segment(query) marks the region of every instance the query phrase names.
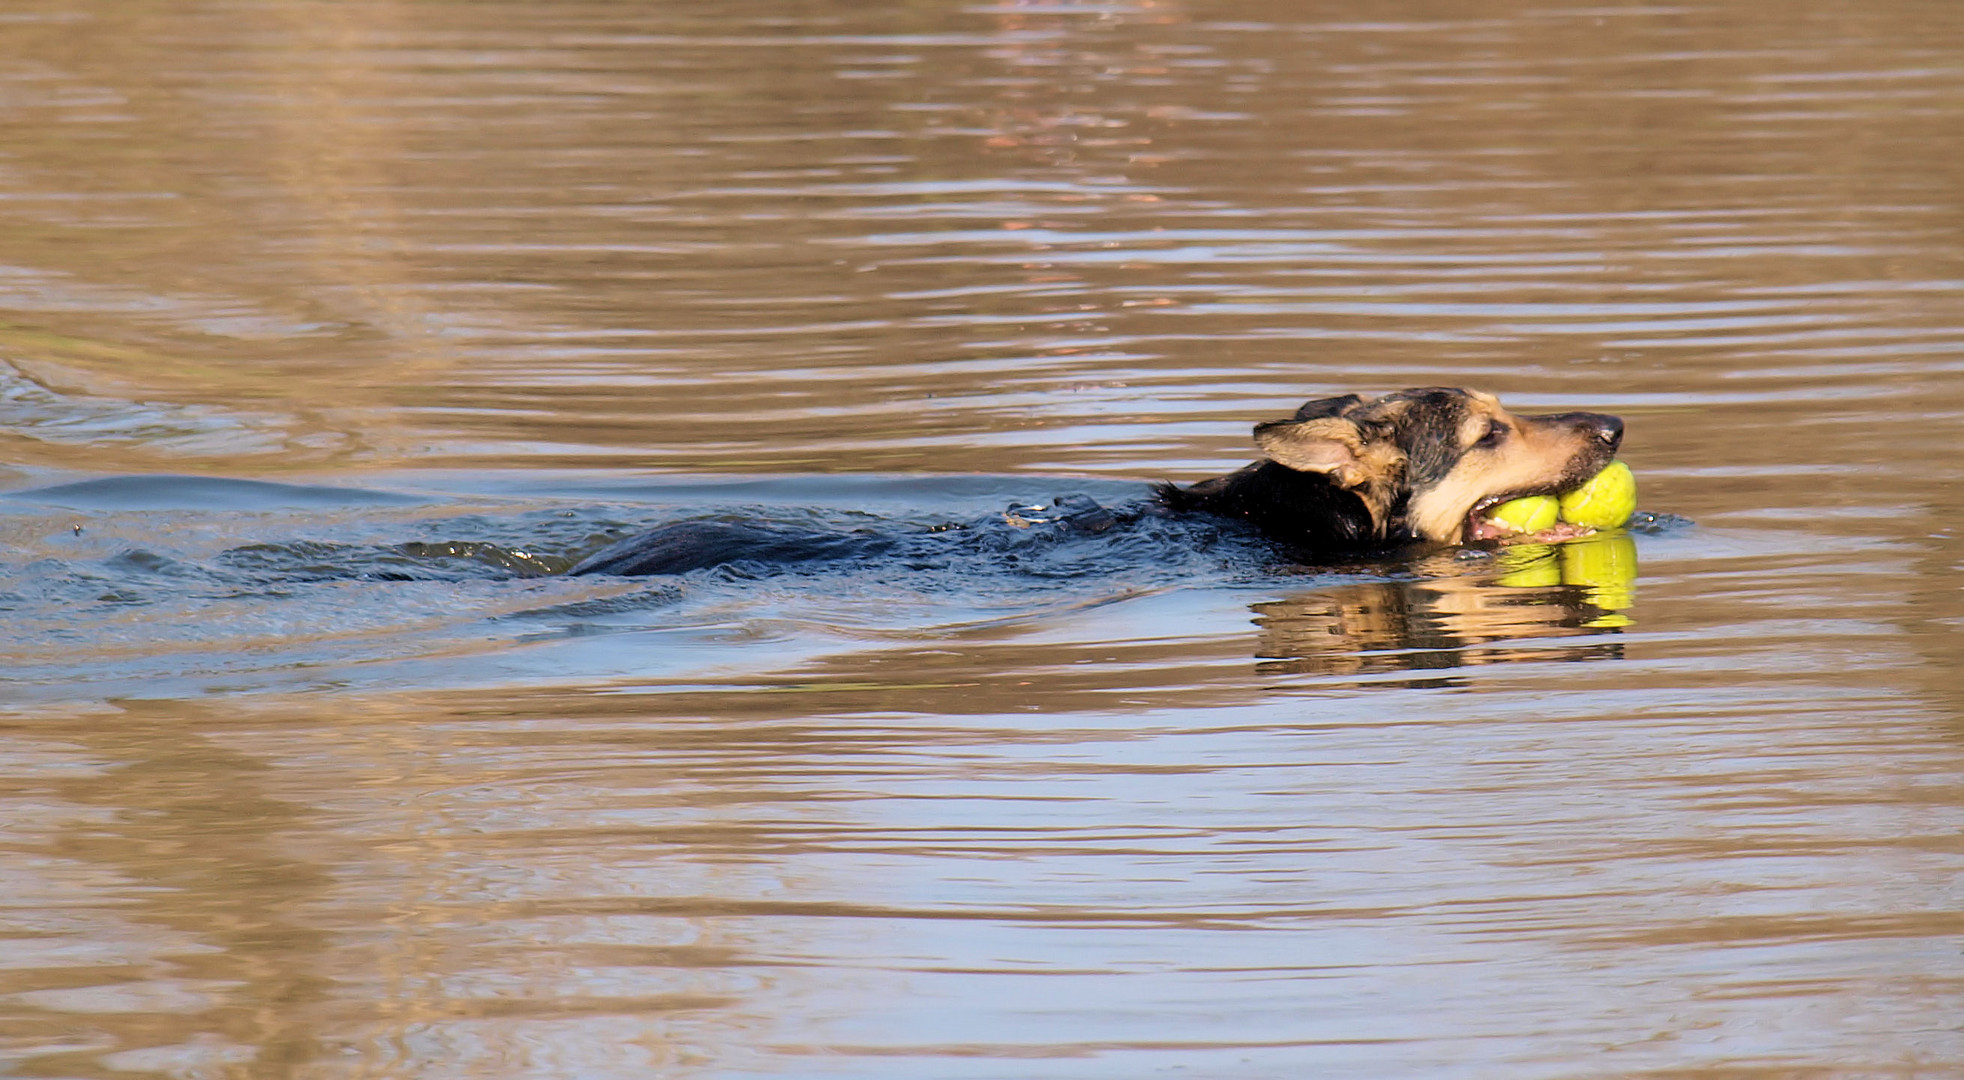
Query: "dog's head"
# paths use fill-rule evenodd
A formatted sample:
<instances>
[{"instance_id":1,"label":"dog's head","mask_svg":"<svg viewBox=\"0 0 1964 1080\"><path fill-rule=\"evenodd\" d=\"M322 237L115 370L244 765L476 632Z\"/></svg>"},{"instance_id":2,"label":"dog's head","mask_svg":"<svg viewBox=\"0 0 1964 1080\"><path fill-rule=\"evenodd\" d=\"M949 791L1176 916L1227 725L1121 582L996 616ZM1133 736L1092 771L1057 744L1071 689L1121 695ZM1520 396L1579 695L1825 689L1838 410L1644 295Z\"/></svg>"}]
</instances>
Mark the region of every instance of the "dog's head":
<instances>
[{"instance_id":1,"label":"dog's head","mask_svg":"<svg viewBox=\"0 0 1964 1080\"><path fill-rule=\"evenodd\" d=\"M1624 429L1618 417L1582 412L1540 416L1511 415L1491 394L1453 388L1419 388L1394 392L1368 401L1354 395L1308 402L1291 419L1260 424L1255 430L1256 443L1270 460L1294 470L1319 473L1358 495L1370 511L1380 537L1405 533L1435 543L1460 543L1470 538L1475 515L1507 499L1568 491L1593 476L1613 459Z\"/></svg>"}]
</instances>

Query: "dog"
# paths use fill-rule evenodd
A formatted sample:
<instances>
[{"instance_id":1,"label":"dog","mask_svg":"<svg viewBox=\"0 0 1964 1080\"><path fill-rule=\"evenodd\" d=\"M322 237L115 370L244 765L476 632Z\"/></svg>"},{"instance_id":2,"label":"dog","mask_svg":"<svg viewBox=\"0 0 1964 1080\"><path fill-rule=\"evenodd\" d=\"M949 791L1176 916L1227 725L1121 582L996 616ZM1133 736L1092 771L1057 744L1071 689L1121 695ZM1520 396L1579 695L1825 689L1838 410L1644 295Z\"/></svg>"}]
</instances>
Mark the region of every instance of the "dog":
<instances>
[{"instance_id":1,"label":"dog","mask_svg":"<svg viewBox=\"0 0 1964 1080\"><path fill-rule=\"evenodd\" d=\"M1481 518L1485 510L1512 498L1558 493L1578 486L1610 463L1621 444L1624 426L1618 417L1582 411L1533 417L1511 414L1490 394L1458 388L1430 387L1401 390L1368 400L1354 394L1307 402L1290 418L1256 425L1253 438L1265 457L1236 472L1184 487L1163 483L1154 489L1161 504L1177 512L1202 512L1247 521L1275 542L1312 557L1363 555L1416 544L1463 544L1495 536Z\"/></svg>"},{"instance_id":2,"label":"dog","mask_svg":"<svg viewBox=\"0 0 1964 1080\"><path fill-rule=\"evenodd\" d=\"M1291 418L1256 425L1253 438L1265 457L1234 473L1187 486L1159 483L1149 506L1110 510L1081 498L1061 500L1034 521L1064 534L1097 534L1151 515L1208 515L1245 521L1296 556L1310 560L1378 555L1416 544L1450 545L1494 538L1480 518L1483 511L1510 498L1561 492L1587 481L1611 461L1621 442L1624 424L1614 416L1582 412L1535 417L1510 414L1492 395L1470 390L1434 387L1403 390L1367 400L1355 394L1307 402ZM869 557L924 557L933 538L868 529L845 533L819 533L750 521L698 520L675 523L617 541L579 561L567 573L636 576L679 573L736 563L763 566ZM1031 527L1032 519L1013 510L1003 519L1017 530Z\"/></svg>"}]
</instances>

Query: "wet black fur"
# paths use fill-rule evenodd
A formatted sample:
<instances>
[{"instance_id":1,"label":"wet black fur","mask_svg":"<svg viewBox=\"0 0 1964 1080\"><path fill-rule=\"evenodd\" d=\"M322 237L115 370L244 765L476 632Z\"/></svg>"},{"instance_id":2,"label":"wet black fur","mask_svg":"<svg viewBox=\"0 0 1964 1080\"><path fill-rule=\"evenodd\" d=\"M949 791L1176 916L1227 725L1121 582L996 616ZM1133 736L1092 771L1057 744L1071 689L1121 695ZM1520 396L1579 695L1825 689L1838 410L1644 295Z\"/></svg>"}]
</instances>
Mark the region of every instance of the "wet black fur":
<instances>
[{"instance_id":1,"label":"wet black fur","mask_svg":"<svg viewBox=\"0 0 1964 1080\"><path fill-rule=\"evenodd\" d=\"M857 558L888 553L896 545L893 538L865 530L840 533L826 533L745 522L691 520L674 523L618 541L578 562L569 572L574 575L600 574L626 576L678 574L719 565L748 562L779 564Z\"/></svg>"},{"instance_id":2,"label":"wet black fur","mask_svg":"<svg viewBox=\"0 0 1964 1080\"><path fill-rule=\"evenodd\" d=\"M1270 461L1254 463L1233 474L1184 488L1168 483L1156 485L1154 494L1165 507L1178 512L1198 511L1247 521L1269 537L1308 555L1360 554L1410 541L1411 536L1387 541L1378 537L1372 517L1363 500L1319 474L1300 472Z\"/></svg>"},{"instance_id":3,"label":"wet black fur","mask_svg":"<svg viewBox=\"0 0 1964 1080\"><path fill-rule=\"evenodd\" d=\"M1119 532L1155 514L1179 535L1198 536L1155 507L1107 508L1082 495L1065 495L1042 507L1013 507L1008 512L973 521L949 523L926 529L894 522L850 530L827 531L759 521L716 518L679 521L626 537L584 558L567 571L572 575L652 576L680 574L717 567L734 567L750 574L775 573L800 564L878 561L914 570L936 568L951 560L972 562L978 569L995 558L1010 563L1041 553L1045 546L1069 538Z\"/></svg>"}]
</instances>

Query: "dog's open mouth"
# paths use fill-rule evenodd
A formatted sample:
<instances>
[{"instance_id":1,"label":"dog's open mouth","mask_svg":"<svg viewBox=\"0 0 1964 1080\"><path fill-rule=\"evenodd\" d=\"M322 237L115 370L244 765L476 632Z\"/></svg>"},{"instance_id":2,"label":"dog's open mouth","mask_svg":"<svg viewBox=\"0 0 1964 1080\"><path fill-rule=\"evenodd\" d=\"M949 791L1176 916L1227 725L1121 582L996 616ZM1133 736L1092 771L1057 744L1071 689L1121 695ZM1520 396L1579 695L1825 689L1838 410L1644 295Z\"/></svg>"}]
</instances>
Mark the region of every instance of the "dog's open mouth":
<instances>
[{"instance_id":1,"label":"dog's open mouth","mask_svg":"<svg viewBox=\"0 0 1964 1080\"><path fill-rule=\"evenodd\" d=\"M1596 521L1589 525L1589 506L1606 496L1604 492L1584 493L1589 487L1610 488L1609 499L1614 499L1615 479L1622 480L1622 494L1627 499L1635 488L1628 485L1628 468L1616 465L1623 475L1614 478L1600 468L1596 476L1553 491L1514 491L1481 499L1468 513L1460 535L1462 544L1498 539L1501 544L1550 544L1591 534L1604 524L1619 524L1629 513L1593 514ZM1575 497L1575 516L1581 516L1581 523L1569 519L1571 497Z\"/></svg>"},{"instance_id":2,"label":"dog's open mouth","mask_svg":"<svg viewBox=\"0 0 1964 1080\"><path fill-rule=\"evenodd\" d=\"M1463 533L1465 542L1497 540L1504 544L1533 543L1552 543L1590 535L1598 531L1595 527L1559 521L1545 528L1529 532L1486 516L1486 512L1505 500L1485 500L1469 514Z\"/></svg>"}]
</instances>

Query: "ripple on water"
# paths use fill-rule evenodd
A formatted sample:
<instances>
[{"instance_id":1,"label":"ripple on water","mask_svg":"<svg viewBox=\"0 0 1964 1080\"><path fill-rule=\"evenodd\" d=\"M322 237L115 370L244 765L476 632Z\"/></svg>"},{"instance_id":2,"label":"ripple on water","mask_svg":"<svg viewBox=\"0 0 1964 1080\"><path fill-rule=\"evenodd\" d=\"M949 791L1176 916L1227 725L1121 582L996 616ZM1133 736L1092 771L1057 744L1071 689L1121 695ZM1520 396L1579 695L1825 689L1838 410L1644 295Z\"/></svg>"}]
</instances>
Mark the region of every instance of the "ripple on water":
<instances>
[{"instance_id":1,"label":"ripple on water","mask_svg":"<svg viewBox=\"0 0 1964 1080\"><path fill-rule=\"evenodd\" d=\"M4 1056L23 1075L701 1076L1004 1077L1910 1076L1959 1073L1960 506L1964 333L1955 243L1964 20L1917 0L1560 7L1498 0L1468 12L1158 1L973 4L93 4L15 0L0 17L0 461L0 777ZM1249 460L1249 427L1317 396L1427 384L1478 385L1526 409L1618 411L1647 506L1697 520L1589 546L1301 569L1226 536L1144 531L1061 545L1002 523L1002 508L1079 491L1109 506ZM638 527L743 514L790 528L908 530L950 541L938 562L708 568L666 581L542 576Z\"/></svg>"}]
</instances>

